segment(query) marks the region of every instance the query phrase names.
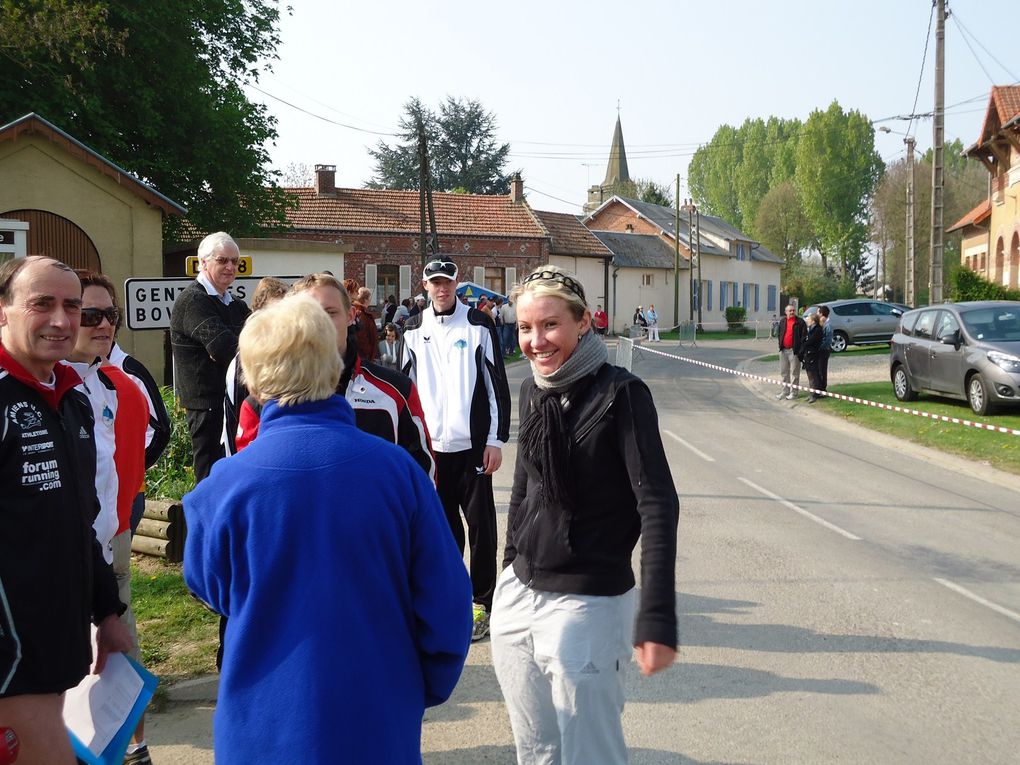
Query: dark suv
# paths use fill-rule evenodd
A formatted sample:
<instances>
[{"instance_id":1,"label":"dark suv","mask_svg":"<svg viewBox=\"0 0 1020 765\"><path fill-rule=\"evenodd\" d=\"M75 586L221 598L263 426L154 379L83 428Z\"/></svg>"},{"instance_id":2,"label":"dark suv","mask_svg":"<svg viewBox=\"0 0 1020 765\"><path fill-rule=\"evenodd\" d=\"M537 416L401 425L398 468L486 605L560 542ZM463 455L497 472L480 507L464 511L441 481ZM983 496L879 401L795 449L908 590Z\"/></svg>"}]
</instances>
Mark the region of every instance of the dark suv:
<instances>
[{"instance_id":1,"label":"dark suv","mask_svg":"<svg viewBox=\"0 0 1020 765\"><path fill-rule=\"evenodd\" d=\"M868 299L843 299L812 305L805 310L804 316L814 313L820 305L827 305L830 310L829 323L833 331L831 346L832 352L839 353L845 350L848 345L859 345L888 343L896 329L904 312L910 310L910 306Z\"/></svg>"},{"instance_id":2,"label":"dark suv","mask_svg":"<svg viewBox=\"0 0 1020 765\"><path fill-rule=\"evenodd\" d=\"M967 400L974 413L986 415L1003 405L1020 405L1020 301L978 301L945 304L912 310L903 315L899 329L892 339L890 357L890 373L896 397L902 401L914 400L920 392Z\"/></svg>"}]
</instances>

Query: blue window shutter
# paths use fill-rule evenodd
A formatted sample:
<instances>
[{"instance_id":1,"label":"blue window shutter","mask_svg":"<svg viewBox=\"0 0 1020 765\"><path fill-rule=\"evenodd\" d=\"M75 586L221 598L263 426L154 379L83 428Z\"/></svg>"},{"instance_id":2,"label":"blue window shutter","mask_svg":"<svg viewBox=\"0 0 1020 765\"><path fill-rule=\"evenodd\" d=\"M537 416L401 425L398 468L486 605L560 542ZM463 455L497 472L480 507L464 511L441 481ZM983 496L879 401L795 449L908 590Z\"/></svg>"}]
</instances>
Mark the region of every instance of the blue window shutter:
<instances>
[{"instance_id":1,"label":"blue window shutter","mask_svg":"<svg viewBox=\"0 0 1020 765\"><path fill-rule=\"evenodd\" d=\"M706 292L707 296L707 310L712 311L713 307L712 303L713 287L713 280L707 280L707 288Z\"/></svg>"}]
</instances>

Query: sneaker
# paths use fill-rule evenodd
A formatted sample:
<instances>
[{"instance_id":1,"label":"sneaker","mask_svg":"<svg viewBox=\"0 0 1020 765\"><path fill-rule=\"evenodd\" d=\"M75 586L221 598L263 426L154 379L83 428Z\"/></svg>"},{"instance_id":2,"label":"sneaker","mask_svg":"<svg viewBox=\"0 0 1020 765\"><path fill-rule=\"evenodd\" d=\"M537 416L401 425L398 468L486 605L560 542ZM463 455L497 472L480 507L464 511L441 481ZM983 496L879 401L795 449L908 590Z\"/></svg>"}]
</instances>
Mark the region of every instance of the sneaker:
<instances>
[{"instance_id":1,"label":"sneaker","mask_svg":"<svg viewBox=\"0 0 1020 765\"><path fill-rule=\"evenodd\" d=\"M796 397L796 393L791 391L786 397L787 400L794 400Z\"/></svg>"},{"instance_id":2,"label":"sneaker","mask_svg":"<svg viewBox=\"0 0 1020 765\"><path fill-rule=\"evenodd\" d=\"M149 752L146 745L143 745L134 752L126 755L123 761L124 765L152 765L152 761L149 755Z\"/></svg>"},{"instance_id":3,"label":"sneaker","mask_svg":"<svg viewBox=\"0 0 1020 765\"><path fill-rule=\"evenodd\" d=\"M785 398L787 394L785 390L781 390L776 397L777 400L781 400Z\"/></svg>"},{"instance_id":4,"label":"sneaker","mask_svg":"<svg viewBox=\"0 0 1020 765\"><path fill-rule=\"evenodd\" d=\"M489 633L489 615L482 606L475 605L473 611L473 628L471 640L475 642L485 638Z\"/></svg>"},{"instance_id":5,"label":"sneaker","mask_svg":"<svg viewBox=\"0 0 1020 765\"><path fill-rule=\"evenodd\" d=\"M818 399L818 397L814 395L812 395L808 398L806 403L811 404L815 403Z\"/></svg>"}]
</instances>

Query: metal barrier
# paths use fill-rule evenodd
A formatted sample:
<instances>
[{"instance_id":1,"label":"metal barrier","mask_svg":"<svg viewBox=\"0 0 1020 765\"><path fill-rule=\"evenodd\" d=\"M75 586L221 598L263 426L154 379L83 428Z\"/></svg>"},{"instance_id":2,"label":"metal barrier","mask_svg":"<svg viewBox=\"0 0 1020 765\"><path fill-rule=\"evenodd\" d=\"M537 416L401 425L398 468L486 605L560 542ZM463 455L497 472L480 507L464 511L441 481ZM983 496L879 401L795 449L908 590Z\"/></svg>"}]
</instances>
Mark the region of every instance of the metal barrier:
<instances>
[{"instance_id":1,"label":"metal barrier","mask_svg":"<svg viewBox=\"0 0 1020 765\"><path fill-rule=\"evenodd\" d=\"M622 367L628 371L633 371L634 352L635 346L639 341L627 337L619 336L617 342L616 365Z\"/></svg>"}]
</instances>

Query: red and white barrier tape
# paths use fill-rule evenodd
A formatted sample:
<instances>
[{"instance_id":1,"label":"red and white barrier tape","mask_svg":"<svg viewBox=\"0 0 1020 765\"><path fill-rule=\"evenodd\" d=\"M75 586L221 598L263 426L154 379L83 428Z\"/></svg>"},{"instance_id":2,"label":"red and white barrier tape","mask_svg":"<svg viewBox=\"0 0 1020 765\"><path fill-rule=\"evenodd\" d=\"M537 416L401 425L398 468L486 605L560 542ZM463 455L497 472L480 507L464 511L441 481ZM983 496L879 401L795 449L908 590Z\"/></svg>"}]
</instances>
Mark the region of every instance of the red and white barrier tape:
<instances>
[{"instance_id":1,"label":"red and white barrier tape","mask_svg":"<svg viewBox=\"0 0 1020 765\"><path fill-rule=\"evenodd\" d=\"M788 385L779 380L772 378L740 371L683 356L679 356L646 346L635 346L643 353L649 353L685 362L706 368L731 374L745 378L811 393L818 397L827 397L890 411L922 417L932 420L1016 436L1020 436L1020 429L1007 428L950 416L935 414L902 406L891 405L851 396L819 390L799 385Z\"/></svg>"}]
</instances>

